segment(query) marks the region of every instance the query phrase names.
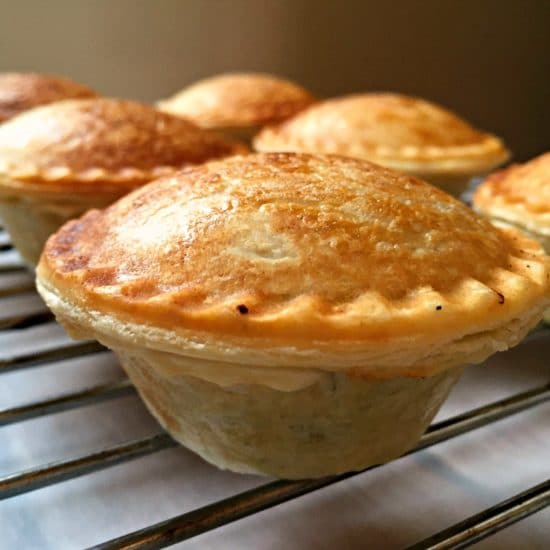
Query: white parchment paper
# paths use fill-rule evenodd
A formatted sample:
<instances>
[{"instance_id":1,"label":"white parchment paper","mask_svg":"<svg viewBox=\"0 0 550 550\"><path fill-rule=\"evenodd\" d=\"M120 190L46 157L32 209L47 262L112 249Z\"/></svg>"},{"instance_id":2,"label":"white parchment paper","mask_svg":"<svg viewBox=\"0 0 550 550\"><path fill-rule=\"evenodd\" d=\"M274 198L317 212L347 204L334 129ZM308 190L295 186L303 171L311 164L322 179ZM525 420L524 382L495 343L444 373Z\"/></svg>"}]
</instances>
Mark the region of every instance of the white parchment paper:
<instances>
[{"instance_id":1,"label":"white parchment paper","mask_svg":"<svg viewBox=\"0 0 550 550\"><path fill-rule=\"evenodd\" d=\"M397 549L405 547L550 477L550 402L358 476L174 546L186 549L285 549L290 550L347 548ZM87 547L267 482L265 478L239 475L217 470L183 448L167 450L86 476L0 502L0 549L73 549ZM136 397L127 397L0 428L0 476L37 465L78 455L159 432L159 427ZM485 365L469 368L440 413L439 419L550 381L550 338L542 334L488 361ZM124 377L112 355L107 352L1 375L0 380L0 410ZM550 547L550 513L547 509L477 544L477 549L546 549ZM0 359L18 354L22 348L43 349L68 341L60 328L54 322L36 328L0 331Z\"/></svg>"}]
</instances>

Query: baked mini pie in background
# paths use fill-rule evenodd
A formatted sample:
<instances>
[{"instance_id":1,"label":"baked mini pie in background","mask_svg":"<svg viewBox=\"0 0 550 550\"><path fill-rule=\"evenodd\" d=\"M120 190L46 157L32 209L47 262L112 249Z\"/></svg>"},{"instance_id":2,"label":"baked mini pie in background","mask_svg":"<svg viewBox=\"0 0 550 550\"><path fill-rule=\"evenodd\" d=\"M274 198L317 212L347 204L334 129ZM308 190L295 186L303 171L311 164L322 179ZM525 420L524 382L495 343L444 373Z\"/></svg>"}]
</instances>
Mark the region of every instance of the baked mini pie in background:
<instances>
[{"instance_id":1,"label":"baked mini pie in background","mask_svg":"<svg viewBox=\"0 0 550 550\"><path fill-rule=\"evenodd\" d=\"M249 141L260 128L266 125L280 122L296 114L313 103L315 99L310 92L293 82L263 73L227 73L202 80L184 89L172 97L158 103L159 109L188 119L202 127L224 133L230 136Z\"/></svg>"},{"instance_id":2,"label":"baked mini pie in background","mask_svg":"<svg viewBox=\"0 0 550 550\"><path fill-rule=\"evenodd\" d=\"M188 165L247 151L246 146L209 133L182 119L160 112L153 108L136 102L99 98L86 100L67 100L36 108L20 115L0 125L0 215L16 246L26 261L32 265L36 263L47 237L66 221L93 207L104 207L136 187L142 185L163 174L169 174Z\"/></svg>"},{"instance_id":3,"label":"baked mini pie in background","mask_svg":"<svg viewBox=\"0 0 550 550\"><path fill-rule=\"evenodd\" d=\"M151 412L176 439L220 468L287 478L317 477L358 469L393 459L413 447L437 411L466 364L480 362L493 353L515 345L540 319L548 301L550 263L539 244L513 229L502 231L455 199L420 180L363 161L336 156L278 153L237 157L190 168L142 187L104 210L93 210L68 223L49 239L37 269L37 289L60 321L75 338L94 338L114 350Z\"/></svg>"},{"instance_id":4,"label":"baked mini pie in background","mask_svg":"<svg viewBox=\"0 0 550 550\"><path fill-rule=\"evenodd\" d=\"M490 219L496 225L502 227L515 227L541 243L547 254L550 254L550 151L523 164L516 164L488 176L477 188L472 199L474 209ZM544 320L550 324L550 308L544 313Z\"/></svg>"},{"instance_id":5,"label":"baked mini pie in background","mask_svg":"<svg viewBox=\"0 0 550 550\"><path fill-rule=\"evenodd\" d=\"M490 175L478 186L473 196L473 205L475 209L492 220L497 224L517 227L539 241L544 247L547 253L550 254L550 151L535 158L524 164L514 165Z\"/></svg>"},{"instance_id":6,"label":"baked mini pie in background","mask_svg":"<svg viewBox=\"0 0 550 550\"><path fill-rule=\"evenodd\" d=\"M83 85L63 77L34 73L0 73L0 122L5 121L20 113L38 106L47 104L66 99L79 99L95 97L97 95L94 91Z\"/></svg>"},{"instance_id":7,"label":"baked mini pie in background","mask_svg":"<svg viewBox=\"0 0 550 550\"><path fill-rule=\"evenodd\" d=\"M509 157L509 153L499 138L476 129L454 114L437 105L421 99L390 93L366 93L330 99L316 104L282 124L266 128L254 139L254 148L259 151L288 151L337 154L364 159L422 178L456 195L461 193L472 176L484 174L505 162Z\"/></svg>"}]
</instances>

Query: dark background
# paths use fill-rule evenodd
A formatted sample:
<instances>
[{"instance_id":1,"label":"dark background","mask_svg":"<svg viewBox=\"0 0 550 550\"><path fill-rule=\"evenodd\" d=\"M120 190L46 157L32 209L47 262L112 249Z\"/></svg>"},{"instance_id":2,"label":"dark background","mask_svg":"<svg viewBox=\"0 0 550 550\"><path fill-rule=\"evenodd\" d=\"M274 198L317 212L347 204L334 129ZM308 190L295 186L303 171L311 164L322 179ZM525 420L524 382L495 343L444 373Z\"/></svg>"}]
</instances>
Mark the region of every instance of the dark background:
<instances>
[{"instance_id":1,"label":"dark background","mask_svg":"<svg viewBox=\"0 0 550 550\"><path fill-rule=\"evenodd\" d=\"M550 0L438 0L411 1L335 0L87 0L19 1L0 0L0 70L33 70L64 74L91 85L104 94L151 101L168 95L194 80L219 72L233 70L261 70L290 77L323 96L370 90L389 90L418 95L446 105L476 125L502 136L521 161L550 148Z\"/></svg>"}]
</instances>

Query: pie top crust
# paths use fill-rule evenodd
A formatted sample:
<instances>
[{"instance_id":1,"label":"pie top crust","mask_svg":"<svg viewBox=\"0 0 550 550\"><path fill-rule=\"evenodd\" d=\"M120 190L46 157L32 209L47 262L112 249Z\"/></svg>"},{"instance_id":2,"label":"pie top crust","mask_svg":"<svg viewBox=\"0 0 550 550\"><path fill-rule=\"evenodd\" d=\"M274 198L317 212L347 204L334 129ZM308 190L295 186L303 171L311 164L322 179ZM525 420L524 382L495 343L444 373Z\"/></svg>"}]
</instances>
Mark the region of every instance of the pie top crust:
<instances>
[{"instance_id":1,"label":"pie top crust","mask_svg":"<svg viewBox=\"0 0 550 550\"><path fill-rule=\"evenodd\" d=\"M514 322L543 307L548 300L550 265L539 244L512 230L500 230L450 196L414 178L363 161L333 156L280 153L236 157L191 168L134 191L103 211L94 210L70 222L48 240L38 268L38 288L55 312L74 325L101 323L104 339L115 338L167 350L190 348L200 354L213 345L217 350L211 357L233 357L233 362L246 363L253 355L235 350L277 348L289 367L324 363L312 350L324 350L333 362L364 359L365 350L392 361L408 362L405 350L415 349L416 362L436 344L445 351L448 342L456 342L467 359L468 336L500 329L500 344L491 341L492 350L515 337Z\"/></svg>"},{"instance_id":2,"label":"pie top crust","mask_svg":"<svg viewBox=\"0 0 550 550\"><path fill-rule=\"evenodd\" d=\"M506 169L491 174L476 190L473 197L474 207L481 212L493 218L526 228L534 233L550 237L550 152L539 156L524 164L510 166Z\"/></svg>"},{"instance_id":3,"label":"pie top crust","mask_svg":"<svg viewBox=\"0 0 550 550\"><path fill-rule=\"evenodd\" d=\"M22 112L38 106L66 99L72 99L91 98L97 95L94 91L83 85L63 77L33 73L0 73L0 122L7 120Z\"/></svg>"},{"instance_id":4,"label":"pie top crust","mask_svg":"<svg viewBox=\"0 0 550 550\"><path fill-rule=\"evenodd\" d=\"M266 74L257 73L230 73L202 80L186 88L169 99L159 102L158 106L163 111L187 118L203 128L235 128L259 126L284 120L294 115L313 103L315 99L308 91L292 82Z\"/></svg>"},{"instance_id":5,"label":"pie top crust","mask_svg":"<svg viewBox=\"0 0 550 550\"><path fill-rule=\"evenodd\" d=\"M503 144L497 137L477 130L460 118L439 106L421 99L390 93L365 93L326 100L316 104L280 125L263 129L254 139L254 147L259 151L289 151L338 154L364 159L399 170L426 175L443 172L456 173L473 173L490 170L505 161L510 156Z\"/></svg>"},{"instance_id":6,"label":"pie top crust","mask_svg":"<svg viewBox=\"0 0 550 550\"><path fill-rule=\"evenodd\" d=\"M246 146L201 129L187 121L158 111L151 107L136 102L102 98L82 100L68 100L36 108L0 125L0 186L24 192L51 190L77 191L82 194L113 188L119 191L123 187L133 188L161 175L173 173L182 167L234 154L247 152Z\"/></svg>"}]
</instances>

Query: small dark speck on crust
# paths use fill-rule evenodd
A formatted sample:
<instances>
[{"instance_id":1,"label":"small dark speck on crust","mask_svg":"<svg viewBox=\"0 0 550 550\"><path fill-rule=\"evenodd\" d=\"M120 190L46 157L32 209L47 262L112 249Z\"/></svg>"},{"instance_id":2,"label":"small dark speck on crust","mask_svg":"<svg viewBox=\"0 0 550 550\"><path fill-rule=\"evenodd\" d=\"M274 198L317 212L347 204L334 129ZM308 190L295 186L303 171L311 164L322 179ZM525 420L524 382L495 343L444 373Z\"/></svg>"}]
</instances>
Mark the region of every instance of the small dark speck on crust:
<instances>
[{"instance_id":1,"label":"small dark speck on crust","mask_svg":"<svg viewBox=\"0 0 550 550\"><path fill-rule=\"evenodd\" d=\"M249 311L247 306L243 304L239 304L236 309L240 312L239 313L243 315L248 314Z\"/></svg>"},{"instance_id":2,"label":"small dark speck on crust","mask_svg":"<svg viewBox=\"0 0 550 550\"><path fill-rule=\"evenodd\" d=\"M526 266L529 270L531 268L530 264L526 264Z\"/></svg>"},{"instance_id":3,"label":"small dark speck on crust","mask_svg":"<svg viewBox=\"0 0 550 550\"><path fill-rule=\"evenodd\" d=\"M504 304L505 302L505 296L501 293L497 291L495 291L498 296L498 303L500 304Z\"/></svg>"},{"instance_id":4,"label":"small dark speck on crust","mask_svg":"<svg viewBox=\"0 0 550 550\"><path fill-rule=\"evenodd\" d=\"M438 311L443 309L443 306L441 305L437 305L435 309L438 310Z\"/></svg>"}]
</instances>

